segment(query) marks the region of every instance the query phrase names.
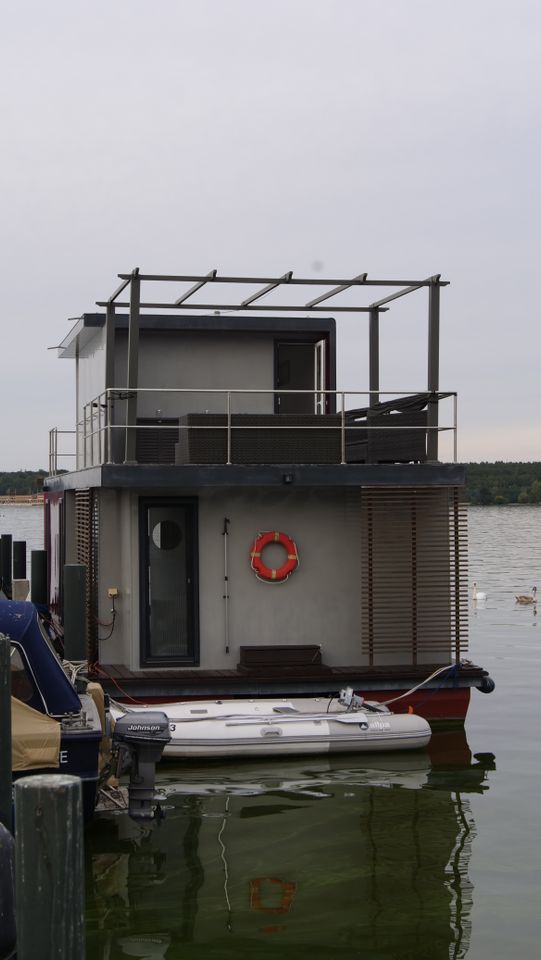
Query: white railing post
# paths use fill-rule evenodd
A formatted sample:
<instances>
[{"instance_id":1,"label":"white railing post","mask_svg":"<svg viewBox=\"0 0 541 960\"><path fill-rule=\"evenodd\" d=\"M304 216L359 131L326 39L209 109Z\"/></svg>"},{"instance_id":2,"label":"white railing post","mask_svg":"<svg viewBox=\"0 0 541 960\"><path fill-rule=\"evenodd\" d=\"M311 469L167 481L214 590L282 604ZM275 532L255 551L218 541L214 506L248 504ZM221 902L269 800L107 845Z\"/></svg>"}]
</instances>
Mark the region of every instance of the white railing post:
<instances>
[{"instance_id":1,"label":"white railing post","mask_svg":"<svg viewBox=\"0 0 541 960\"><path fill-rule=\"evenodd\" d=\"M345 423L345 394L343 391L341 394L341 463L342 465L346 464L346 446Z\"/></svg>"},{"instance_id":2,"label":"white railing post","mask_svg":"<svg viewBox=\"0 0 541 960\"><path fill-rule=\"evenodd\" d=\"M113 403L109 387L106 392L106 444L107 446L106 463L112 463L112 419Z\"/></svg>"},{"instance_id":3,"label":"white railing post","mask_svg":"<svg viewBox=\"0 0 541 960\"><path fill-rule=\"evenodd\" d=\"M87 464L87 405L85 404L83 408L83 468L86 468Z\"/></svg>"},{"instance_id":4,"label":"white railing post","mask_svg":"<svg viewBox=\"0 0 541 960\"><path fill-rule=\"evenodd\" d=\"M453 395L453 426L454 448L454 462L456 463L458 460L458 448L457 425L457 395L455 392Z\"/></svg>"},{"instance_id":5,"label":"white railing post","mask_svg":"<svg viewBox=\"0 0 541 960\"><path fill-rule=\"evenodd\" d=\"M231 465L231 398L231 391L228 391L227 394L227 465Z\"/></svg>"}]
</instances>

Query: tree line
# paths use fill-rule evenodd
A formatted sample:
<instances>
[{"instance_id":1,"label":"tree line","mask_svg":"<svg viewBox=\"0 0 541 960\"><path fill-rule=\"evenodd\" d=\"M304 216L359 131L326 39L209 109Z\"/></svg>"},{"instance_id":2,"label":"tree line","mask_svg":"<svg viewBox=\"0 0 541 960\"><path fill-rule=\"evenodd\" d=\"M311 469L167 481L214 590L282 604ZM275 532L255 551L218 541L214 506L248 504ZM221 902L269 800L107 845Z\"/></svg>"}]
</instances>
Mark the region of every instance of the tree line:
<instances>
[{"instance_id":1,"label":"tree line","mask_svg":"<svg viewBox=\"0 0 541 960\"><path fill-rule=\"evenodd\" d=\"M524 504L541 503L541 462L509 462L498 461L494 462L466 463L467 498L470 503L483 505L515 503Z\"/></svg>"},{"instance_id":2,"label":"tree line","mask_svg":"<svg viewBox=\"0 0 541 960\"><path fill-rule=\"evenodd\" d=\"M0 495L26 495L35 494L41 492L43 488L43 481L48 472L44 470L30 471L32 470L20 470L12 472L0 472Z\"/></svg>"},{"instance_id":3,"label":"tree line","mask_svg":"<svg viewBox=\"0 0 541 960\"><path fill-rule=\"evenodd\" d=\"M494 463L486 462L465 464L466 470L466 497L470 503L483 505L515 503L541 503L541 462L508 462L498 461ZM47 474L45 470L27 471L20 470L12 472L0 472L0 495L21 494L33 494L42 490L44 478Z\"/></svg>"}]
</instances>

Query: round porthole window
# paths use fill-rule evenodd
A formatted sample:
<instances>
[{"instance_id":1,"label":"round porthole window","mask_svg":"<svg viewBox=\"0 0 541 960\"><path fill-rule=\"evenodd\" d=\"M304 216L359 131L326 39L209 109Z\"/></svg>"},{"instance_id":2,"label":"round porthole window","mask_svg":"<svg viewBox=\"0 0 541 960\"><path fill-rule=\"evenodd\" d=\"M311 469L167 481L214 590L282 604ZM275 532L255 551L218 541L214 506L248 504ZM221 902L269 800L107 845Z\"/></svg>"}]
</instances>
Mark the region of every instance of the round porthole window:
<instances>
[{"instance_id":1,"label":"round porthole window","mask_svg":"<svg viewBox=\"0 0 541 960\"><path fill-rule=\"evenodd\" d=\"M152 531L152 540L154 544L158 549L165 550L175 549L182 541L182 531L179 525L173 521L169 520L162 520L155 525Z\"/></svg>"}]
</instances>

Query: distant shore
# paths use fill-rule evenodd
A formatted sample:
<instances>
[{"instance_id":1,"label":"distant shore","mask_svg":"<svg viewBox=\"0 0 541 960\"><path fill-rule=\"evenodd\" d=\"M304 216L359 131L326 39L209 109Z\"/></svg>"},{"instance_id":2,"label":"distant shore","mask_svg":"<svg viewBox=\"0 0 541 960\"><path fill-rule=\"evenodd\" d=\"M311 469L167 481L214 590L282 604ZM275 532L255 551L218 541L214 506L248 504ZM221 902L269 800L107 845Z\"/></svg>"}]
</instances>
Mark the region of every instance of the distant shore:
<instances>
[{"instance_id":1,"label":"distant shore","mask_svg":"<svg viewBox=\"0 0 541 960\"><path fill-rule=\"evenodd\" d=\"M43 505L43 493L36 493L38 494L2 495L0 493L0 505L34 505L39 506Z\"/></svg>"}]
</instances>

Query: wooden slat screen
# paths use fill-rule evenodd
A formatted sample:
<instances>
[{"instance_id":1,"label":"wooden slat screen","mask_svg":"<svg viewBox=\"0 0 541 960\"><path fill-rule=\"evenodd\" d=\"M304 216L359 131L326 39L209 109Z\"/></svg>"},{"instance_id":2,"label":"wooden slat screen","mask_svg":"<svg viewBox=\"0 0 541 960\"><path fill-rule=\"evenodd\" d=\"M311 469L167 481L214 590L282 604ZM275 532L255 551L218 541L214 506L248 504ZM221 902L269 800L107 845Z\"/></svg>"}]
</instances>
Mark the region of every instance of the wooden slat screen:
<instances>
[{"instance_id":1,"label":"wooden slat screen","mask_svg":"<svg viewBox=\"0 0 541 960\"><path fill-rule=\"evenodd\" d=\"M467 645L468 609L467 567L467 506L460 501L458 488L418 488L411 490L384 488L365 488L362 494L362 649L374 666L382 656L388 664L391 655L415 664L444 653L458 661Z\"/></svg>"},{"instance_id":2,"label":"wooden slat screen","mask_svg":"<svg viewBox=\"0 0 541 960\"><path fill-rule=\"evenodd\" d=\"M86 566L87 596L87 656L90 663L96 662L98 658L98 596L99 528L98 493L94 490L87 489L75 491L76 561Z\"/></svg>"}]
</instances>

